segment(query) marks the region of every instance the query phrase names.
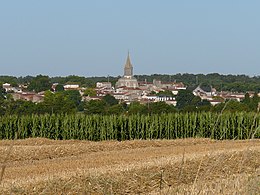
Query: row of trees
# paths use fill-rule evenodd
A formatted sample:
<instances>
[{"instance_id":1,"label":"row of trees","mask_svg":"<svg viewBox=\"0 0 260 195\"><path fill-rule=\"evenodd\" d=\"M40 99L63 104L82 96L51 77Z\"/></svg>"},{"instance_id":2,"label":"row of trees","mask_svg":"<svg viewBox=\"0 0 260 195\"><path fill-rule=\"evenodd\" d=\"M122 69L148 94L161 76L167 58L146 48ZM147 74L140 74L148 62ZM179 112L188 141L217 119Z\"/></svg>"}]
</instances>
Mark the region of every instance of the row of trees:
<instances>
[{"instance_id":1,"label":"row of trees","mask_svg":"<svg viewBox=\"0 0 260 195\"><path fill-rule=\"evenodd\" d=\"M176 107L172 105L169 105L164 102L159 102L143 104L137 102L133 102L129 105L120 102L110 95L106 95L100 100L91 100L87 102L81 101L81 94L77 91L64 91L62 90L54 93L50 91L46 91L45 94L44 101L40 103L36 104L32 102L20 100L16 101L13 100L10 94L6 94L2 88L0 88L0 115L8 115L15 114L20 115L52 113L56 114L61 113L75 113L82 112L88 114L104 114L102 115L111 114L158 114L163 113L186 112L200 112L204 111L219 112L228 111L232 112L241 111L249 111L247 112L257 111L260 100L256 93L251 99L247 93L243 102L233 101L227 101L212 107L208 100L202 100L198 97L193 95L192 91L186 90L181 90L176 97L177 103Z\"/></svg>"},{"instance_id":2,"label":"row of trees","mask_svg":"<svg viewBox=\"0 0 260 195\"><path fill-rule=\"evenodd\" d=\"M73 75L65 77L51 77L44 75L38 75L34 77L32 76L21 77L5 76L0 76L0 85L2 86L3 83L9 83L13 86L16 87L20 85L26 85L28 86L27 90L29 91L33 91L38 92L48 90L51 88L52 83L58 83L62 85L69 84L78 84L83 87L95 87L96 83L99 82L103 82L108 81L108 77L87 77L77 76ZM110 81L114 84L118 79L118 77L110 77L109 80Z\"/></svg>"},{"instance_id":3,"label":"row of trees","mask_svg":"<svg viewBox=\"0 0 260 195\"><path fill-rule=\"evenodd\" d=\"M34 103L30 101L19 100L15 101L13 99L11 95L9 94L4 93L0 93L0 115L10 115L14 114L21 115L35 114L54 113L74 113L85 110L84 109L84 102L81 101L81 96L79 92L77 91L62 91L54 93L50 91L46 91L45 94L44 101L40 103Z\"/></svg>"},{"instance_id":4,"label":"row of trees","mask_svg":"<svg viewBox=\"0 0 260 195\"><path fill-rule=\"evenodd\" d=\"M201 74L192 74L184 73L186 74L181 74L169 75L165 74L163 75L159 74L147 75L136 75L139 79L140 80L144 80L151 81L154 79L156 79L164 81L170 81L183 82L186 86L187 84L188 88L193 89L199 85L204 84L209 86L213 86L215 88L219 91L229 91L242 92L253 91L260 92L260 76L256 76L252 77L245 75L222 75L217 73L205 74L207 75Z\"/></svg>"},{"instance_id":5,"label":"row of trees","mask_svg":"<svg viewBox=\"0 0 260 195\"><path fill-rule=\"evenodd\" d=\"M200 74L186 74L164 75L160 74L146 75L136 75L139 81L143 81L145 80L151 82L155 79L168 82L171 81L182 82L187 85L191 90L200 84L204 84L215 87L219 91L229 91L244 92L251 91L260 92L260 76L250 77L246 75L222 75L217 73L207 74L208 75ZM50 83L71 84L78 84L84 87L95 87L96 82L109 81L113 84L118 80L119 76L115 77L111 76L105 77L87 77L77 76L73 75L65 77L53 77L51 78L47 76L39 75L35 77L31 76L22 77L4 76L0 76L0 84L7 82L8 83L12 84L12 86L17 86L20 84L24 84L29 85L29 90L40 91L44 91L50 88Z\"/></svg>"}]
</instances>

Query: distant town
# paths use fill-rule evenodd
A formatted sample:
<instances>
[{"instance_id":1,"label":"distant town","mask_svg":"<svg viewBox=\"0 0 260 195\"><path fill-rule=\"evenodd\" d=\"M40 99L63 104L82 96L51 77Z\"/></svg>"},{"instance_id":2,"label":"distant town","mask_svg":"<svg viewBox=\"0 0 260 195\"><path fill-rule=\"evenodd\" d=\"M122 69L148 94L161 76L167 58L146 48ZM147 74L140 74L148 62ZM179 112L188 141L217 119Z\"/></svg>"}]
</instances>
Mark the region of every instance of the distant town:
<instances>
[{"instance_id":1,"label":"distant town","mask_svg":"<svg viewBox=\"0 0 260 195\"><path fill-rule=\"evenodd\" d=\"M133 65L132 65L129 53L128 53L125 65L124 66L124 75L118 79L114 86L109 81L105 82L96 82L96 86L93 90L93 93L84 93L87 89L86 87L82 87L78 84L68 84L62 85L63 90L75 90L79 91L83 101L97 100L101 100L105 96L109 94L117 100L122 103L130 104L132 102L139 102L142 104L157 102L164 102L170 105L177 106L177 101L175 97L180 90L186 90L187 86L181 82L171 81L166 82L154 78L152 82L148 82L146 79L142 81L137 80L133 75ZM196 88L192 90L193 94L201 98L201 100L205 100L209 101L212 106L222 103L228 100L235 100L241 102L245 97L246 92L221 91L217 91L217 89L211 86L204 90L199 84ZM11 94L12 98L15 100L22 100L31 101L37 103L44 101L45 91L35 92L35 90L28 91L27 85L13 86L9 83L3 83L2 87L6 92ZM54 94L57 90L58 92L57 87L59 87L59 83L52 83L51 90ZM253 97L256 92L254 91L248 91L249 97Z\"/></svg>"}]
</instances>

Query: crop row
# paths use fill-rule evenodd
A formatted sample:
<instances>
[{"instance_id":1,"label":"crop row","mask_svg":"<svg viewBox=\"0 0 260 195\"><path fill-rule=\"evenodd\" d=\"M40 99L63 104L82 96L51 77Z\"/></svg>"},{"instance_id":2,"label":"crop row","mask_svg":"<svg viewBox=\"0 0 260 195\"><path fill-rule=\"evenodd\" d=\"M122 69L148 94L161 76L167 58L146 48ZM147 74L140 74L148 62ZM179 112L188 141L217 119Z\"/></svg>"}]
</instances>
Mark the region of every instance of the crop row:
<instances>
[{"instance_id":1,"label":"crop row","mask_svg":"<svg viewBox=\"0 0 260 195\"><path fill-rule=\"evenodd\" d=\"M242 113L223 113L222 115L215 113L180 113L156 115L112 115L108 116L98 115L86 115L82 114L72 115L54 115L8 116L4 116L0 117L0 139L20 139L32 137L43 137L53 139L76 139L97 141L104 140L120 140L143 139L170 139L196 137L200 137L216 139L237 139L260 138L260 115L253 113Z\"/></svg>"}]
</instances>

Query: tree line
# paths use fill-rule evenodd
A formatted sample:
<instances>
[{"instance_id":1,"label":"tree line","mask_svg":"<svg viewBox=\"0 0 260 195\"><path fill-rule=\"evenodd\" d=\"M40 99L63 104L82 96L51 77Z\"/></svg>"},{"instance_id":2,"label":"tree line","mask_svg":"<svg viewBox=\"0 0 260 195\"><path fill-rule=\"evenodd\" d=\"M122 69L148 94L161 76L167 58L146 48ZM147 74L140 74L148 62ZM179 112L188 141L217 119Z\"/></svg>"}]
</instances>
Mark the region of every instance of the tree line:
<instances>
[{"instance_id":1,"label":"tree line","mask_svg":"<svg viewBox=\"0 0 260 195\"><path fill-rule=\"evenodd\" d=\"M237 112L243 111L250 112L257 112L260 99L256 93L253 97L249 97L249 93L245 95L245 99L241 102L228 100L213 107L208 100L203 100L199 97L193 95L192 91L186 90L180 90L178 94L175 98L177 102L177 106L169 105L164 102L149 102L141 104L140 102L131 102L129 105L116 99L111 95L107 95L98 100L83 101L80 92L75 90L51 92L50 90L45 92L44 101L39 103L34 103L30 101L19 100L15 101L10 94L7 94L3 88L0 88L0 115L20 115L43 114L60 114L65 113L70 114L83 113L88 114L115 115L128 114L126 115L137 114L143 114L148 115L165 113L188 112L224 112L222 111Z\"/></svg>"},{"instance_id":2,"label":"tree line","mask_svg":"<svg viewBox=\"0 0 260 195\"><path fill-rule=\"evenodd\" d=\"M245 75L222 75L217 73L205 74L187 74L189 73L181 74L174 74L176 75L163 74L141 75L134 75L140 81L144 81L151 82L155 79L160 80L164 82L182 82L191 90L195 88L196 86L201 85L211 86L217 89L217 91L223 91L246 92L251 91L260 92L260 76L256 76L252 77ZM83 87L95 87L96 82L102 82L109 81L113 84L117 81L120 76L87 77L72 75L64 77L51 77L43 75L38 75L36 76L15 77L13 76L0 76L0 84L9 83L13 86L18 86L19 84L28 85L28 90L40 91L49 88L52 83L67 84L78 84Z\"/></svg>"}]
</instances>

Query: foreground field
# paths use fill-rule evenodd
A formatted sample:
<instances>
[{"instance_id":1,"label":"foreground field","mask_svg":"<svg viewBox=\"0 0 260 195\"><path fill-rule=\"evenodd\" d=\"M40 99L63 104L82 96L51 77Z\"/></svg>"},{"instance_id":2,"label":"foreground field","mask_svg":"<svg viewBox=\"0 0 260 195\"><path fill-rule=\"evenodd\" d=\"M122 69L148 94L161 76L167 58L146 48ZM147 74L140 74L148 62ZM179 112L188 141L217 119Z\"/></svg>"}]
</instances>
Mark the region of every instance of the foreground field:
<instances>
[{"instance_id":1,"label":"foreground field","mask_svg":"<svg viewBox=\"0 0 260 195\"><path fill-rule=\"evenodd\" d=\"M216 141L208 139L159 140L144 141L139 140L119 142L115 141L94 142L84 141L57 141L39 138L31 139L11 141L0 141L0 167L3 167L0 172L4 170L3 180L0 185L0 194L235 194L260 194L260 140L228 141Z\"/></svg>"}]
</instances>

